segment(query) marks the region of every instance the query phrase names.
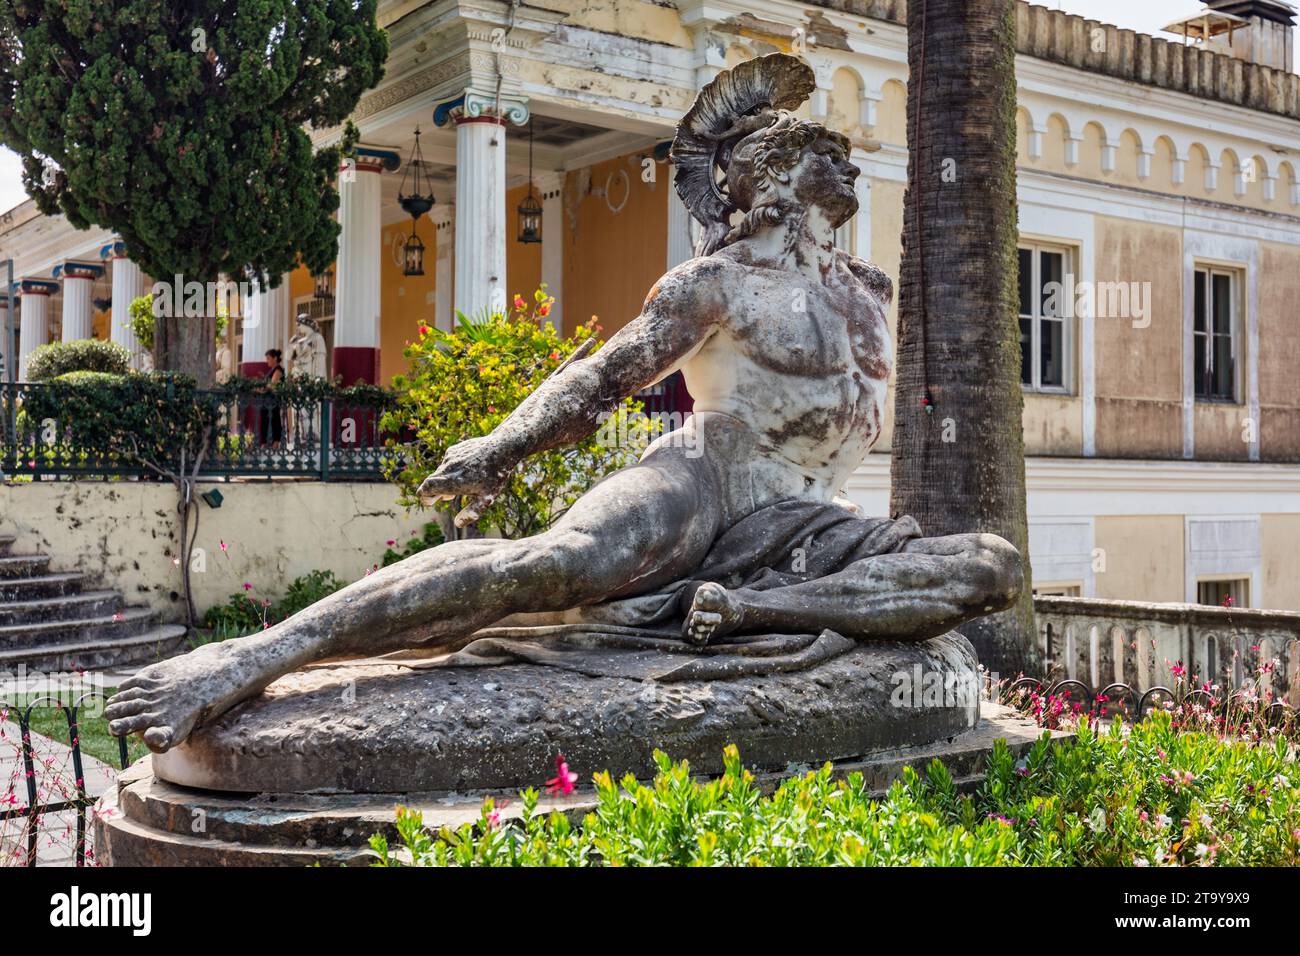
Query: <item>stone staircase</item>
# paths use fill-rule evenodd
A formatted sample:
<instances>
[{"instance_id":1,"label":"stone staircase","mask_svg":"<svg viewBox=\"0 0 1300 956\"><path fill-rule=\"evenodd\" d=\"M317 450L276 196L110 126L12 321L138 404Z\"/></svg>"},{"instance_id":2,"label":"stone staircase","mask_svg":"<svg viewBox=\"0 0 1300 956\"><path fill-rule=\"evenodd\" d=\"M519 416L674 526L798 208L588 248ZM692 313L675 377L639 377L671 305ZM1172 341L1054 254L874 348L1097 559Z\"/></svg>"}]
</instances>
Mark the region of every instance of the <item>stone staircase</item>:
<instances>
[{"instance_id":1,"label":"stone staircase","mask_svg":"<svg viewBox=\"0 0 1300 956\"><path fill-rule=\"evenodd\" d=\"M12 553L14 537L0 534L0 671L14 672L19 663L32 671L93 669L148 663L185 649L186 627L159 624L156 613L146 607L126 607L119 592L90 589L83 573L50 571L50 555Z\"/></svg>"}]
</instances>

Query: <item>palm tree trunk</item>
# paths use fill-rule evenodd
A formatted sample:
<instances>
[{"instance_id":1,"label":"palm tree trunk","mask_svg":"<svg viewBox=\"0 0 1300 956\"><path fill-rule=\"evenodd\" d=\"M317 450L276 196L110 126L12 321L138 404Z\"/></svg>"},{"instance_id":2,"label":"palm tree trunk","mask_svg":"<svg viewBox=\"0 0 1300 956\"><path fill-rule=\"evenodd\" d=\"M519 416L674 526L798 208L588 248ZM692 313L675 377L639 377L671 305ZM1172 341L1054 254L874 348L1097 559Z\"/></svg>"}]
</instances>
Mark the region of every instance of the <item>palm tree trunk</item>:
<instances>
[{"instance_id":1,"label":"palm tree trunk","mask_svg":"<svg viewBox=\"0 0 1300 956\"><path fill-rule=\"evenodd\" d=\"M910 0L908 7L909 62L908 115L909 170L905 204L899 303L899 334L893 442L891 512L915 516L927 536L980 531L999 533L1019 549L1024 561L1025 589L1016 608L963 626L985 666L1004 677L1037 672L1038 662L1029 574L1017 298L1016 109L1014 0Z\"/></svg>"}]
</instances>

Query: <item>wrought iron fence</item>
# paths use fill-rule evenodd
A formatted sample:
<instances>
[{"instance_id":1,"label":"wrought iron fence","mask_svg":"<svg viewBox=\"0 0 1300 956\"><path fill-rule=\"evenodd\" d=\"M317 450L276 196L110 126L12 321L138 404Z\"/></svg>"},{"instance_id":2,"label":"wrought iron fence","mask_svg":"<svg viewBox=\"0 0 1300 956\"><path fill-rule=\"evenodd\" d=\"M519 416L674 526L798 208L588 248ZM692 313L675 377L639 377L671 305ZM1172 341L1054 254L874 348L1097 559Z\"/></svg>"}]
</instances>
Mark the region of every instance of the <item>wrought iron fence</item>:
<instances>
[{"instance_id":1,"label":"wrought iron fence","mask_svg":"<svg viewBox=\"0 0 1300 956\"><path fill-rule=\"evenodd\" d=\"M77 407L77 394L50 383L0 384L0 471L10 478L63 479L163 478L167 470L180 470L186 454L191 464L202 443L201 478L293 476L323 480L381 480L385 461L399 454L379 425L387 401L378 395L351 398L346 388L336 397L307 397L274 393L236 394L221 390L190 390L170 396L176 403L171 413L160 399L157 420L174 413L176 420L158 428L114 422L114 409ZM140 410L121 408L123 419Z\"/></svg>"},{"instance_id":2,"label":"wrought iron fence","mask_svg":"<svg viewBox=\"0 0 1300 956\"><path fill-rule=\"evenodd\" d=\"M0 715L16 720L20 736L20 761L16 769L21 773L26 802L19 803L17 791L19 782L13 773L5 783L5 792L0 795L0 825L18 819L25 819L22 840L25 845L23 865L34 868L37 864L42 821L49 815L70 811L76 814L73 854L75 867L84 867L87 860L87 812L98 800L88 794L80 737L79 714L86 699L99 696L99 691L80 695L71 705L53 696L42 696L19 707L0 701ZM51 791L43 801L41 794L40 770L32 737L31 721L34 710L50 706L57 707L67 720L69 752L73 771L73 785L66 791ZM130 763L127 739L117 737L120 769L125 770Z\"/></svg>"}]
</instances>

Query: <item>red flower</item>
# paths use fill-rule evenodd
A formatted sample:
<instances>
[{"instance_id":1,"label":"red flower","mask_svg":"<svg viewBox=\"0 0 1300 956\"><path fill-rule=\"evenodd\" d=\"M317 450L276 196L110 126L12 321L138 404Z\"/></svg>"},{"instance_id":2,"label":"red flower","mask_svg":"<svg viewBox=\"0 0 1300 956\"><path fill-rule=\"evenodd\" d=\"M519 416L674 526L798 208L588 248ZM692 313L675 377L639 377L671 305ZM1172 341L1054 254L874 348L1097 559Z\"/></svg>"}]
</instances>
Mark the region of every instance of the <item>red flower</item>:
<instances>
[{"instance_id":1,"label":"red flower","mask_svg":"<svg viewBox=\"0 0 1300 956\"><path fill-rule=\"evenodd\" d=\"M546 317L549 315L550 309L551 307L549 303L544 303L539 306L538 311L539 316Z\"/></svg>"},{"instance_id":2,"label":"red flower","mask_svg":"<svg viewBox=\"0 0 1300 956\"><path fill-rule=\"evenodd\" d=\"M430 328L426 325L422 324L418 327L418 331L421 336L425 336L429 334Z\"/></svg>"},{"instance_id":3,"label":"red flower","mask_svg":"<svg viewBox=\"0 0 1300 956\"><path fill-rule=\"evenodd\" d=\"M558 754L556 758L557 776L545 782L547 793L567 795L571 794L575 788L575 784L578 778L577 774L570 771L563 754Z\"/></svg>"},{"instance_id":4,"label":"red flower","mask_svg":"<svg viewBox=\"0 0 1300 956\"><path fill-rule=\"evenodd\" d=\"M526 308L526 303L522 296L516 294L514 301L514 307L519 310Z\"/></svg>"}]
</instances>

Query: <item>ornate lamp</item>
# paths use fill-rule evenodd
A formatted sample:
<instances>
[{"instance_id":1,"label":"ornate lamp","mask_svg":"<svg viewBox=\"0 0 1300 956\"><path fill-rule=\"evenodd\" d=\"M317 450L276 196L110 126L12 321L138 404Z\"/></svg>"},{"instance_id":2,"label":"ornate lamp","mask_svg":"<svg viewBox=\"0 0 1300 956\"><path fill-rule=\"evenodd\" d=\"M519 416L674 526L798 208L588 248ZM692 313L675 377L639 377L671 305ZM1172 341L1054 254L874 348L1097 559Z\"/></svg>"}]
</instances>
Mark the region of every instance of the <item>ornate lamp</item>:
<instances>
[{"instance_id":1,"label":"ornate lamp","mask_svg":"<svg viewBox=\"0 0 1300 956\"><path fill-rule=\"evenodd\" d=\"M314 277L314 285L313 298L320 300L328 300L333 299L334 295L333 290L333 268L328 268L320 274Z\"/></svg>"},{"instance_id":2,"label":"ornate lamp","mask_svg":"<svg viewBox=\"0 0 1300 956\"><path fill-rule=\"evenodd\" d=\"M528 244L542 242L542 222L543 208L533 192L533 127L530 119L529 128L529 187L527 195L517 208L518 226L517 242Z\"/></svg>"},{"instance_id":3,"label":"ornate lamp","mask_svg":"<svg viewBox=\"0 0 1300 956\"><path fill-rule=\"evenodd\" d=\"M436 204L432 186L424 166L419 140L421 130L417 127L414 134L415 140L399 189L398 198L399 206L412 217L412 232L404 246L404 276L420 276L425 275L423 265L425 247L416 232L416 225L420 216L428 212ZM406 193L408 177L411 181L411 193ZM421 178L426 191L421 193Z\"/></svg>"},{"instance_id":4,"label":"ornate lamp","mask_svg":"<svg viewBox=\"0 0 1300 956\"><path fill-rule=\"evenodd\" d=\"M404 245L404 266L403 275L408 276L421 276L425 274L423 266L425 247L415 231L415 223L413 219L412 233Z\"/></svg>"}]
</instances>

